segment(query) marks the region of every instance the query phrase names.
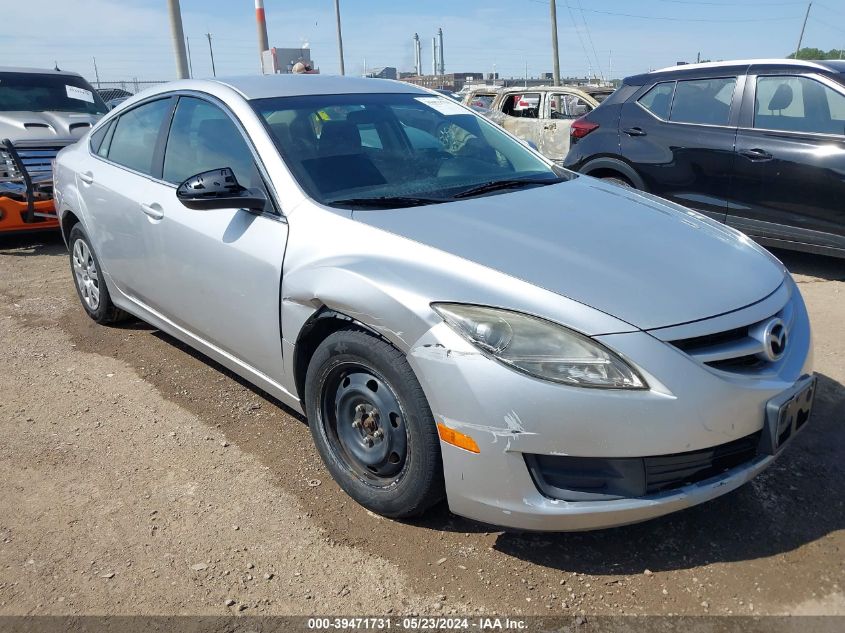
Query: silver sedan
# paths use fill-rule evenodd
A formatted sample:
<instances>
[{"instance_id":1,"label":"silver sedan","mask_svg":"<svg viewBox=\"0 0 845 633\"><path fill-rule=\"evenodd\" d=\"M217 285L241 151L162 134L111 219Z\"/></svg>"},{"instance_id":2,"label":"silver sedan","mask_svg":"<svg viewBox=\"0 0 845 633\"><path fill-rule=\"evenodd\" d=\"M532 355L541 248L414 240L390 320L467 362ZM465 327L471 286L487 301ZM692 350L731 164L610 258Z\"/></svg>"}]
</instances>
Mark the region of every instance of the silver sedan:
<instances>
[{"instance_id":1,"label":"silver sedan","mask_svg":"<svg viewBox=\"0 0 845 633\"><path fill-rule=\"evenodd\" d=\"M400 518L417 515L446 497L452 512L489 523L538 530L581 530L640 521L697 504L735 489L765 469L808 421L815 388L808 316L796 284L777 259L739 233L677 205L561 170L526 145L459 103L409 85L389 81L313 76L271 76L171 83L134 96L109 113L83 140L59 153L55 173L56 202L82 307L98 323L112 323L132 314L195 348L307 416L316 446L333 478L356 501L381 515Z\"/></svg>"}]
</instances>

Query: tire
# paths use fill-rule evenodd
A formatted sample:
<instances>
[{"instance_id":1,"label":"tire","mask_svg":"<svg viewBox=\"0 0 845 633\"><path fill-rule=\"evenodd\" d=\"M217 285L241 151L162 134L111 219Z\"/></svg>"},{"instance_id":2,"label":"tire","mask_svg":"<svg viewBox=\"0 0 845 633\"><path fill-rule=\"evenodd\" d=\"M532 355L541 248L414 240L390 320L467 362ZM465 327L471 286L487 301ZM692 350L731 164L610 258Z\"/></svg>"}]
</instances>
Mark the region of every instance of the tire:
<instances>
[{"instance_id":1,"label":"tire","mask_svg":"<svg viewBox=\"0 0 845 633\"><path fill-rule=\"evenodd\" d=\"M126 318L127 314L112 303L109 293L103 278L102 269L89 240L81 225L77 223L71 228L68 241L70 253L70 261L72 276L79 299L88 316L100 324L116 323Z\"/></svg>"},{"instance_id":2,"label":"tire","mask_svg":"<svg viewBox=\"0 0 845 633\"><path fill-rule=\"evenodd\" d=\"M443 469L437 430L425 396L404 355L388 343L361 330L345 329L331 334L315 350L308 367L305 386L305 408L314 441L324 463L334 479L355 502L378 514L398 519L419 515L444 497Z\"/></svg>"},{"instance_id":3,"label":"tire","mask_svg":"<svg viewBox=\"0 0 845 633\"><path fill-rule=\"evenodd\" d=\"M606 176L601 178L603 181L615 184L622 187L629 188L635 188L633 184L626 179L622 177L614 176Z\"/></svg>"}]
</instances>

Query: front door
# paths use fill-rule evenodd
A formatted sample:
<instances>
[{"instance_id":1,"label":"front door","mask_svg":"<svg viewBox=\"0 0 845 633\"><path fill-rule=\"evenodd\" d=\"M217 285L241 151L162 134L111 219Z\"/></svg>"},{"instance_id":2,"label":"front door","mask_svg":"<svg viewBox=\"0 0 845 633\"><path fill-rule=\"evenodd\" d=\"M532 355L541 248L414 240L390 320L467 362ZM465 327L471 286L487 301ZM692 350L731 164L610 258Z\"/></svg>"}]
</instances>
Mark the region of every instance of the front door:
<instances>
[{"instance_id":1,"label":"front door","mask_svg":"<svg viewBox=\"0 0 845 633\"><path fill-rule=\"evenodd\" d=\"M196 173L229 166L243 187L263 189L270 201L270 196L250 144L235 119L219 105L199 98L182 96L174 113L164 156L162 178L172 185L160 201L163 213L161 224L162 246L157 265L169 278L159 291L161 310L166 317L203 340L276 381L282 378L280 315L280 295L282 267L288 232L285 220L270 202L264 213L256 214L237 208L205 211L191 210L181 204L175 196L175 186Z\"/></svg>"},{"instance_id":2,"label":"front door","mask_svg":"<svg viewBox=\"0 0 845 633\"><path fill-rule=\"evenodd\" d=\"M504 95L499 103L497 117L493 119L510 133L534 146L539 148L542 127L544 123L540 117L541 99L541 92L526 92L524 93L509 93Z\"/></svg>"},{"instance_id":3,"label":"front door","mask_svg":"<svg viewBox=\"0 0 845 633\"><path fill-rule=\"evenodd\" d=\"M795 242L845 250L845 104L845 88L821 77L790 75L750 76L753 93L746 96L742 115L744 124L738 132L736 167L732 197L728 214L728 223L754 236L785 242Z\"/></svg>"},{"instance_id":4,"label":"front door","mask_svg":"<svg viewBox=\"0 0 845 633\"><path fill-rule=\"evenodd\" d=\"M622 108L620 123L620 139L621 153L632 165L644 181L649 192L702 212L720 221L725 221L733 161L739 100L736 77L716 77L712 78L657 83L638 98L625 103Z\"/></svg>"}]
</instances>

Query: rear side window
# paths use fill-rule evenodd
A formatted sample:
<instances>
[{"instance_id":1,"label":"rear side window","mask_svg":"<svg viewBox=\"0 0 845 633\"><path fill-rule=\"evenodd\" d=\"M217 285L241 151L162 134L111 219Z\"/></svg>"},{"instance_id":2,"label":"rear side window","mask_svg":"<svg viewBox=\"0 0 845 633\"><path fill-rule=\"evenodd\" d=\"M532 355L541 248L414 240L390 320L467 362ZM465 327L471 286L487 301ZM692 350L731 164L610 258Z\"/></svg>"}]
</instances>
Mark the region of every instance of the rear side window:
<instances>
[{"instance_id":1,"label":"rear side window","mask_svg":"<svg viewBox=\"0 0 845 633\"><path fill-rule=\"evenodd\" d=\"M841 135L845 134L845 96L818 81L807 77L789 76L758 77L757 81L754 128L800 132L835 134Z\"/></svg>"},{"instance_id":2,"label":"rear side window","mask_svg":"<svg viewBox=\"0 0 845 633\"><path fill-rule=\"evenodd\" d=\"M675 86L675 82L667 82L657 84L641 97L637 102L642 106L660 119L668 120Z\"/></svg>"},{"instance_id":3,"label":"rear side window","mask_svg":"<svg viewBox=\"0 0 845 633\"><path fill-rule=\"evenodd\" d=\"M98 154L103 144L103 142L114 122L113 120L100 128L91 135L89 143L91 151Z\"/></svg>"},{"instance_id":4,"label":"rear side window","mask_svg":"<svg viewBox=\"0 0 845 633\"><path fill-rule=\"evenodd\" d=\"M730 109L736 84L736 77L678 81L676 87L669 120L676 122L715 125L727 125L729 121Z\"/></svg>"},{"instance_id":5,"label":"rear side window","mask_svg":"<svg viewBox=\"0 0 845 633\"><path fill-rule=\"evenodd\" d=\"M108 152L109 160L129 168L149 175L153 175L153 161L158 137L161 126L171 107L171 99L167 98L144 104L128 111L120 116L115 126Z\"/></svg>"}]
</instances>

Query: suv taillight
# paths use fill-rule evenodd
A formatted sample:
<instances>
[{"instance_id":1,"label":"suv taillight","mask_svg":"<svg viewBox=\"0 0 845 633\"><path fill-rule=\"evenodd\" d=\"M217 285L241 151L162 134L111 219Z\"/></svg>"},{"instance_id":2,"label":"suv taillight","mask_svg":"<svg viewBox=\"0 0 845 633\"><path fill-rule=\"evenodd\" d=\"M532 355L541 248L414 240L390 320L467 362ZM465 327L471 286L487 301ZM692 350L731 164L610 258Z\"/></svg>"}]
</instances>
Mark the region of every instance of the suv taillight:
<instances>
[{"instance_id":1,"label":"suv taillight","mask_svg":"<svg viewBox=\"0 0 845 633\"><path fill-rule=\"evenodd\" d=\"M589 121L582 117L572 122L570 130L571 140L581 139L591 132L600 127L599 124Z\"/></svg>"}]
</instances>

